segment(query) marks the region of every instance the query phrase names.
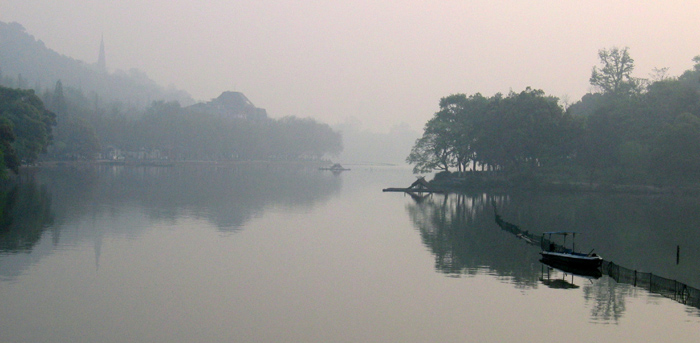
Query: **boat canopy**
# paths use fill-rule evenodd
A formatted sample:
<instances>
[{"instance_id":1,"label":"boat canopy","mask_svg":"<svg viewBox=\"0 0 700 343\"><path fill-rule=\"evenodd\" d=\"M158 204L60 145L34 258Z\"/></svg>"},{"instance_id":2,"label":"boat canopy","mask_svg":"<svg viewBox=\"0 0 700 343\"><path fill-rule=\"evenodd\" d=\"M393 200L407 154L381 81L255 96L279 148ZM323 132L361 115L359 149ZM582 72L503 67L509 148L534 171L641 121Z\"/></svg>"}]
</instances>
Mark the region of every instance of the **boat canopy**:
<instances>
[{"instance_id":1,"label":"boat canopy","mask_svg":"<svg viewBox=\"0 0 700 343\"><path fill-rule=\"evenodd\" d=\"M569 231L554 231L552 232L545 232L542 234L558 234L562 235L573 234L580 234L579 232Z\"/></svg>"}]
</instances>

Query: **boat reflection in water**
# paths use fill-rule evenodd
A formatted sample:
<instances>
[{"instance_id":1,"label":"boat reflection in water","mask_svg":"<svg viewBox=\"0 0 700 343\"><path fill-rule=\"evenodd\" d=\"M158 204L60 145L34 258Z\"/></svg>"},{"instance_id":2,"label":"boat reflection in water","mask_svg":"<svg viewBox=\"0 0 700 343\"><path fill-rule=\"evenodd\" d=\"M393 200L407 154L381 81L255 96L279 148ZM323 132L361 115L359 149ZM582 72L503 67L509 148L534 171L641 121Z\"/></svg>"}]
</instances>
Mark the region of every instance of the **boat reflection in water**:
<instances>
[{"instance_id":1,"label":"boat reflection in water","mask_svg":"<svg viewBox=\"0 0 700 343\"><path fill-rule=\"evenodd\" d=\"M557 232L547 232L543 233L541 240L542 251L540 253L542 257L540 261L543 265L543 274L542 272L541 282L551 288L580 288L573 283L574 276L585 278L591 280L602 277L602 272L600 268L603 259L592 251L587 254L575 251L575 242L576 232L566 231L559 231ZM550 272L553 268L563 273L562 279L551 279ZM563 237L564 242L561 246L552 241L552 235ZM566 247L566 239L568 235L572 235L571 249ZM567 275L571 276L571 283L566 280ZM544 277L544 268L547 272L547 278Z\"/></svg>"},{"instance_id":2,"label":"boat reflection in water","mask_svg":"<svg viewBox=\"0 0 700 343\"><path fill-rule=\"evenodd\" d=\"M555 261L543 259L539 261L542 263L542 273L540 280L542 283L550 288L561 289L566 289L579 288L579 286L574 283L574 277L578 277L590 280L591 281L602 277L602 271L598 268L580 268L564 263L558 263ZM552 273L553 269L563 274L561 278L552 278ZM567 276L570 276L570 281L567 280Z\"/></svg>"}]
</instances>

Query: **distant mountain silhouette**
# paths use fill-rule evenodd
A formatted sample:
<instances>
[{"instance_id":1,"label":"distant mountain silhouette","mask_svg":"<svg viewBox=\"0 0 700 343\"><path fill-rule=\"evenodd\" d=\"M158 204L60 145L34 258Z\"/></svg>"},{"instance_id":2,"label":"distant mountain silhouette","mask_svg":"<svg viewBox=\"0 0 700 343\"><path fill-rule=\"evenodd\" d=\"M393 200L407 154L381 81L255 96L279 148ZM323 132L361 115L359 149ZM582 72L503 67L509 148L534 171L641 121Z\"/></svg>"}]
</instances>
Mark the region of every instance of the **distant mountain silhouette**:
<instances>
[{"instance_id":1,"label":"distant mountain silhouette","mask_svg":"<svg viewBox=\"0 0 700 343\"><path fill-rule=\"evenodd\" d=\"M112 73L107 72L104 51L104 39L100 44L100 54L98 63L88 63L62 55L47 47L42 41L27 33L22 24L0 22L0 84L16 88L52 89L59 79L65 87L72 87L80 90L87 96L94 97L101 102L120 101L128 107L144 108L154 101L177 101L185 106L195 103L186 91L163 88L141 71L136 69L126 71L118 70Z\"/></svg>"}]
</instances>

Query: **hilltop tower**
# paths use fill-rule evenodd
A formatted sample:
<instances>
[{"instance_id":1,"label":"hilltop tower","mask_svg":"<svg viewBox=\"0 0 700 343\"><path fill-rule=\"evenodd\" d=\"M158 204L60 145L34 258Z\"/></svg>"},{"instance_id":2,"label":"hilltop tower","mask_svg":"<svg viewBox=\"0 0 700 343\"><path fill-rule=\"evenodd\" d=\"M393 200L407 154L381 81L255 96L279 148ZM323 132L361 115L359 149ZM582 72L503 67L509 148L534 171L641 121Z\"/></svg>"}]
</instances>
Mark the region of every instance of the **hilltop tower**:
<instances>
[{"instance_id":1,"label":"hilltop tower","mask_svg":"<svg viewBox=\"0 0 700 343\"><path fill-rule=\"evenodd\" d=\"M106 61L105 51L104 44L104 39L102 34L99 53L97 64L98 69L102 72L107 72Z\"/></svg>"}]
</instances>

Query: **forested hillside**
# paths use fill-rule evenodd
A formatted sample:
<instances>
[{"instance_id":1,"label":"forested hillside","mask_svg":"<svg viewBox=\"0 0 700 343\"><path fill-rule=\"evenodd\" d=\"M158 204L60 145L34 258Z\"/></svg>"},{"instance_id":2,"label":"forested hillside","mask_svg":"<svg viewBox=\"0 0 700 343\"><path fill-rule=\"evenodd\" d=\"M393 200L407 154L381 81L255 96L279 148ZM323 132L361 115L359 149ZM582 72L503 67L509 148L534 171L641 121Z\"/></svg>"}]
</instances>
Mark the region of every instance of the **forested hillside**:
<instances>
[{"instance_id":1,"label":"forested hillside","mask_svg":"<svg viewBox=\"0 0 700 343\"><path fill-rule=\"evenodd\" d=\"M0 22L0 84L13 88L34 89L38 93L45 89L52 89L57 81L61 80L64 86L79 89L92 101L102 104L121 102L125 108L142 110L156 100L177 101L185 105L190 105L195 102L185 91L173 89L165 89L152 80L143 72L137 69L131 69L127 71L119 70L111 73L97 63L79 61L56 52L45 46L43 42L30 35L21 24ZM95 57L97 62L99 42L95 42Z\"/></svg>"},{"instance_id":2,"label":"forested hillside","mask_svg":"<svg viewBox=\"0 0 700 343\"><path fill-rule=\"evenodd\" d=\"M341 135L327 125L314 120L289 117L278 119L269 118L265 110L254 106L241 92L223 92L221 96L208 102L192 105L193 101L185 91L166 91L138 70L110 73L101 64L89 64L58 54L30 35L17 23L0 23L0 149L3 154L0 171L17 171L20 164L46 160L65 160L158 161L162 162L202 160L211 161L266 160L315 160L339 154L342 149Z\"/></svg>"}]
</instances>

